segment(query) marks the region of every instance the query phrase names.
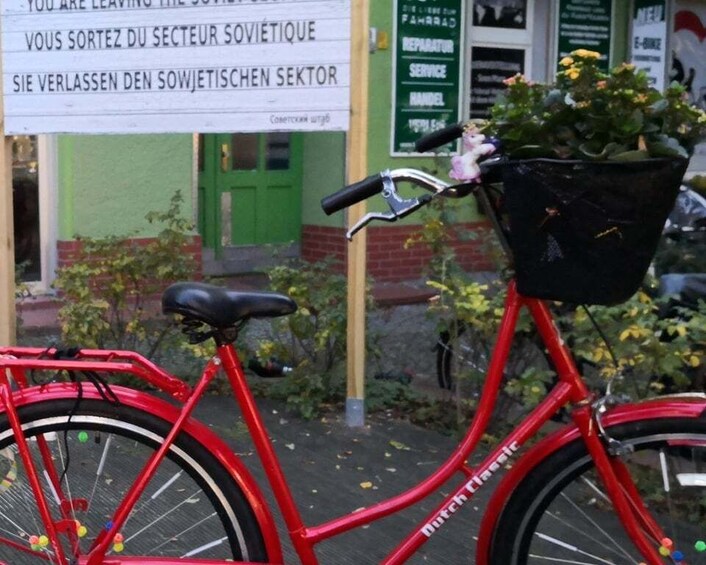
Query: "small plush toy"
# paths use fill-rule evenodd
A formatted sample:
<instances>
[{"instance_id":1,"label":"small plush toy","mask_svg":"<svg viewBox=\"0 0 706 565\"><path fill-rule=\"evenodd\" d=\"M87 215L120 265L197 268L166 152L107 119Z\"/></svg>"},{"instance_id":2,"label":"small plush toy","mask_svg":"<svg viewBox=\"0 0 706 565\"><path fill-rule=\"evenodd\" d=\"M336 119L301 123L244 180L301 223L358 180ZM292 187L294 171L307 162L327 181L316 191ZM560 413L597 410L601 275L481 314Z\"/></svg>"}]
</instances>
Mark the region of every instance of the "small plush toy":
<instances>
[{"instance_id":1,"label":"small plush toy","mask_svg":"<svg viewBox=\"0 0 706 565\"><path fill-rule=\"evenodd\" d=\"M459 156L455 156L451 160L452 169L449 174L450 178L461 181L472 181L479 182L480 176L480 168L477 161L482 157L490 155L496 150L497 145L489 140L476 127L472 127L463 133L463 154Z\"/></svg>"}]
</instances>

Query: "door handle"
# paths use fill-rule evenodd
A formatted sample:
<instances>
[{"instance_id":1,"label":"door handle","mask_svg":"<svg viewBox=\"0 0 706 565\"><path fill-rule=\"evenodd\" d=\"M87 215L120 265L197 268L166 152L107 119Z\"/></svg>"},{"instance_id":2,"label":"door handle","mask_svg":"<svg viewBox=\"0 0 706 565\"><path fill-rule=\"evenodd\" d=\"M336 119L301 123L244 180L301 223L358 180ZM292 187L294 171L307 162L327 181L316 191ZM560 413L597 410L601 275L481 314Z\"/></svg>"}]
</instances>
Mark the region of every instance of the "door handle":
<instances>
[{"instance_id":1,"label":"door handle","mask_svg":"<svg viewBox=\"0 0 706 565\"><path fill-rule=\"evenodd\" d=\"M222 172L228 172L229 168L230 149L229 144L225 143L221 145L221 168Z\"/></svg>"}]
</instances>

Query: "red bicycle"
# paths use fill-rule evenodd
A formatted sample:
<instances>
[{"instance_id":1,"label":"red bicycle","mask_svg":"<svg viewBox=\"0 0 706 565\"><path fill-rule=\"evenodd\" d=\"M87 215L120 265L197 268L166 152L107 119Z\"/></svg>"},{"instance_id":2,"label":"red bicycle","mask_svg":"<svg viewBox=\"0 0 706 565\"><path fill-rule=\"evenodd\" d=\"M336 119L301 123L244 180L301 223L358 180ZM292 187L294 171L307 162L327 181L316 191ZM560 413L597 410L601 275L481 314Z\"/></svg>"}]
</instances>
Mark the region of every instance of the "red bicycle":
<instances>
[{"instance_id":1,"label":"red bicycle","mask_svg":"<svg viewBox=\"0 0 706 565\"><path fill-rule=\"evenodd\" d=\"M597 398L584 383L544 301L520 295L513 281L509 284L504 314L477 413L466 434L450 457L420 484L385 501L317 525L304 525L255 403L233 344L241 325L250 318L282 316L295 311L295 302L279 294L237 292L201 283L177 283L163 294L163 312L180 315L185 331L194 342L214 338L218 349L193 388L134 352L103 350L73 350L9 347L0 349L0 560L10 564L47 563L66 565L174 564L281 563L283 559L279 535L266 500L242 462L215 434L191 416L210 383L224 373L234 391L295 549L303 563L316 563L315 544L395 513L427 497L459 471L464 477L444 500L391 551L383 563L402 563L460 512L494 475L509 467L490 500L480 528L476 563L495 565L535 563L699 563L706 548L706 396L699 394L670 396L636 403L614 403L610 393ZM476 467L468 463L488 424L499 391L519 312L528 309L556 370L558 382L536 408ZM416 210L435 196L461 197L472 192L487 202L483 185L452 185L417 170L400 169L371 177L325 199L324 208L330 212L381 192L392 208L389 214L369 214L355 230L372 219L393 220ZM110 383L110 377L119 374L132 375L172 398ZM538 430L561 408L570 414L571 422L536 442ZM406 200L397 195L396 182L409 181L430 191L432 195Z\"/></svg>"}]
</instances>

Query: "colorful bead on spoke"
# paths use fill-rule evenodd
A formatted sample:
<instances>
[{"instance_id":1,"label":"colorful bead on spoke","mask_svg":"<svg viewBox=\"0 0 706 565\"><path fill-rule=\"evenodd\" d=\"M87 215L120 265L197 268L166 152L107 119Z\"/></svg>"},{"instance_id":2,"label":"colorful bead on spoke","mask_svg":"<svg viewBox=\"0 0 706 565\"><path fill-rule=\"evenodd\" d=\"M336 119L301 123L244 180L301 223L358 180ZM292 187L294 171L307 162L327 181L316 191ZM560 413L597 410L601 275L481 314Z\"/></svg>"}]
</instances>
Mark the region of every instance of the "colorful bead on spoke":
<instances>
[{"instance_id":1,"label":"colorful bead on spoke","mask_svg":"<svg viewBox=\"0 0 706 565\"><path fill-rule=\"evenodd\" d=\"M118 533L114 536L113 541L113 549L116 553L120 553L124 550L124 546L123 542L124 540L124 536L120 533Z\"/></svg>"},{"instance_id":2,"label":"colorful bead on spoke","mask_svg":"<svg viewBox=\"0 0 706 565\"><path fill-rule=\"evenodd\" d=\"M87 528L80 523L80 521L76 520L75 519L76 531L77 535L81 538L86 536L87 532Z\"/></svg>"}]
</instances>

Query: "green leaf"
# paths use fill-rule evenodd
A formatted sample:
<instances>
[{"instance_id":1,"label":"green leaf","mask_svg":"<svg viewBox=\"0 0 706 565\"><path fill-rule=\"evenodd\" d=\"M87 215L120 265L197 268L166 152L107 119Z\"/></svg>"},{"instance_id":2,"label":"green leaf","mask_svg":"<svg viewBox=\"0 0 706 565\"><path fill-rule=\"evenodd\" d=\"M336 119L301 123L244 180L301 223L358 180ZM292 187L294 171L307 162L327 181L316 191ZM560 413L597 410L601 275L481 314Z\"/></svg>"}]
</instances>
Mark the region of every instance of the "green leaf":
<instances>
[{"instance_id":1,"label":"green leaf","mask_svg":"<svg viewBox=\"0 0 706 565\"><path fill-rule=\"evenodd\" d=\"M689 156L685 148L674 138L663 135L659 137L659 141L648 143L648 147L650 154L656 157L679 157L688 158Z\"/></svg>"},{"instance_id":2,"label":"green leaf","mask_svg":"<svg viewBox=\"0 0 706 565\"><path fill-rule=\"evenodd\" d=\"M546 146L538 145L523 145L514 150L513 151L511 156L515 159L527 159L543 157L549 157L552 153Z\"/></svg>"},{"instance_id":3,"label":"green leaf","mask_svg":"<svg viewBox=\"0 0 706 565\"><path fill-rule=\"evenodd\" d=\"M608 160L615 161L636 161L648 159L650 155L647 151L635 150L631 150L629 151L625 151L613 154L608 157Z\"/></svg>"},{"instance_id":4,"label":"green leaf","mask_svg":"<svg viewBox=\"0 0 706 565\"><path fill-rule=\"evenodd\" d=\"M663 98L653 103L650 107L653 113L658 114L663 112L667 110L669 105L668 100Z\"/></svg>"}]
</instances>

